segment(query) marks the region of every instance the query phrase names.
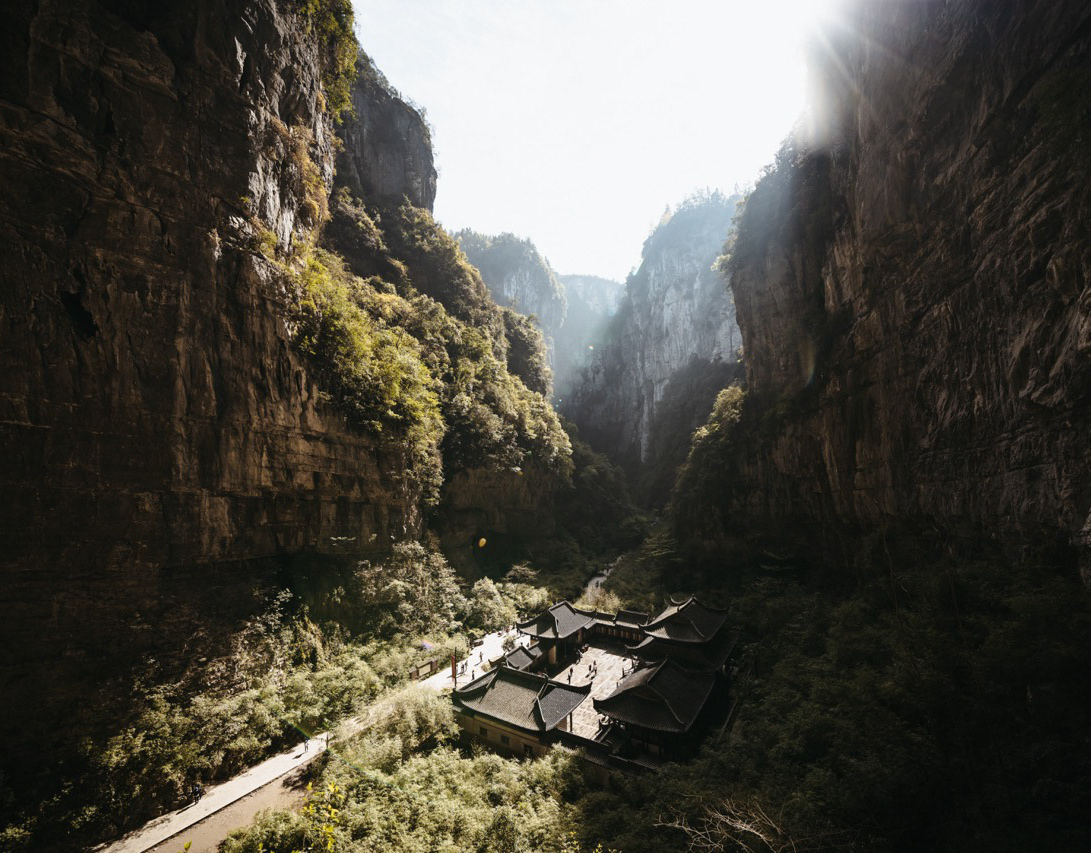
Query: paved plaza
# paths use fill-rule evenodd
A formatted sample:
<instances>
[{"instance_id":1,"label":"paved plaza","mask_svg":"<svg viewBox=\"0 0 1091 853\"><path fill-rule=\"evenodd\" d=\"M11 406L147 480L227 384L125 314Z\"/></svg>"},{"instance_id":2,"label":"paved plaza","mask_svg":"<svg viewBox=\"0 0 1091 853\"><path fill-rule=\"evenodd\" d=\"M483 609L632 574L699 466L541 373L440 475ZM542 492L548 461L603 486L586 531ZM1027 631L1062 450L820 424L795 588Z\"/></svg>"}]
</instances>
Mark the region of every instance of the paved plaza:
<instances>
[{"instance_id":1,"label":"paved plaza","mask_svg":"<svg viewBox=\"0 0 1091 853\"><path fill-rule=\"evenodd\" d=\"M580 661L562 670L552 678L558 681L575 685L592 684L591 694L573 713L573 733L586 738L594 739L602 727L599 715L594 709L593 700L605 698L615 690L622 677L630 671L634 661L621 642L606 641L596 638L582 656Z\"/></svg>"}]
</instances>

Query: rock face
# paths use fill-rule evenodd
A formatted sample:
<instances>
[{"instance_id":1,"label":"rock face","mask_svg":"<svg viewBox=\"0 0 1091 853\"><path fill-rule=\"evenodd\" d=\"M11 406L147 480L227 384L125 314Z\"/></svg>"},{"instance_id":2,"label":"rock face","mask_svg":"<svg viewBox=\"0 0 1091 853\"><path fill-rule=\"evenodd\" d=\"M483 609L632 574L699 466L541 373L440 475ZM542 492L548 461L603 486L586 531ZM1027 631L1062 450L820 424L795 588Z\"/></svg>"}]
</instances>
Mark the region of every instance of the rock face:
<instances>
[{"instance_id":1,"label":"rock face","mask_svg":"<svg viewBox=\"0 0 1091 853\"><path fill-rule=\"evenodd\" d=\"M815 530L844 533L895 522L947 536L996 539L1018 549L1034 542L1061 544L1091 571L1091 284L1090 111L1083 93L1091 81L1091 10L1086 5L962 2L858 4L849 28L827 40L833 55L816 48L819 91L825 96L828 137L781 152L778 170L755 189L740 227L731 278L744 342L749 393L734 474L722 481L720 519L690 524L690 538L712 538L718 528L763 528L782 541L809 539Z\"/></svg>"},{"instance_id":2,"label":"rock face","mask_svg":"<svg viewBox=\"0 0 1091 853\"><path fill-rule=\"evenodd\" d=\"M500 305L511 308L522 314L536 317L552 354L554 341L565 320L567 305L565 290L552 268L530 240L519 238L509 233L492 236L481 235L471 230L464 230L454 235L471 263L479 270L494 300Z\"/></svg>"},{"instance_id":3,"label":"rock face","mask_svg":"<svg viewBox=\"0 0 1091 853\"><path fill-rule=\"evenodd\" d=\"M728 234L737 199L714 195L689 200L655 230L644 244L642 264L628 280L619 308L600 344L595 344L594 355L560 409L578 425L582 436L595 447L634 468L649 459L652 430L658 407L674 377L691 365L703 365L725 379L726 366L736 362L740 338L726 283L713 266ZM684 425L687 434L707 417L713 398L707 394L693 422Z\"/></svg>"},{"instance_id":4,"label":"rock face","mask_svg":"<svg viewBox=\"0 0 1091 853\"><path fill-rule=\"evenodd\" d=\"M325 403L291 347L282 312L284 278L253 246L265 231L285 246L311 228L301 149L328 185L335 157L330 119L316 108L320 77L315 45L298 35L304 29L271 0L169 4L45 0L9 8L0 53L0 244L5 258L0 282L0 582L5 606L0 648L21 650L0 660L6 722L22 736L6 742L4 758L27 772L64 737L59 721L99 702L105 673L123 670L114 655L134 661L184 637L202 637L209 613L230 611L277 568L268 558L307 549L336 553L333 537L348 537L365 548L421 531L417 497L405 482L402 453L349 430ZM391 160L384 121L397 132L404 110L386 94L370 109L365 87L356 91L357 109L369 124L352 138L383 140L351 154L362 182L430 204L435 172L418 139L401 165ZM20 742L40 758L18 754Z\"/></svg>"},{"instance_id":5,"label":"rock face","mask_svg":"<svg viewBox=\"0 0 1091 853\"><path fill-rule=\"evenodd\" d=\"M623 283L595 276L583 275L560 275L559 279L564 287L568 305L564 323L555 335L554 370L554 394L559 404L569 397L584 367L591 363L595 345L602 340L607 324L616 312L624 289Z\"/></svg>"},{"instance_id":6,"label":"rock face","mask_svg":"<svg viewBox=\"0 0 1091 853\"><path fill-rule=\"evenodd\" d=\"M507 233L490 237L467 229L455 235L471 263L478 268L495 301L518 312L535 318L546 340L553 377L554 399L558 404L567 397L577 380L578 373L589 362L588 351L601 337L607 321L615 313L624 286L620 283L593 276L557 275L532 242Z\"/></svg>"},{"instance_id":7,"label":"rock face","mask_svg":"<svg viewBox=\"0 0 1091 853\"><path fill-rule=\"evenodd\" d=\"M437 188L437 174L434 166L429 129L418 111L402 100L367 56L361 53L357 66L357 77L352 94L353 116L339 133L345 144L337 160L338 181L359 198L398 198L405 196L414 207L432 210Z\"/></svg>"},{"instance_id":8,"label":"rock face","mask_svg":"<svg viewBox=\"0 0 1091 853\"><path fill-rule=\"evenodd\" d=\"M570 301L577 300L591 313L601 316L611 316L617 309L624 291L624 283L592 275L567 274L558 276L565 289L566 295Z\"/></svg>"}]
</instances>

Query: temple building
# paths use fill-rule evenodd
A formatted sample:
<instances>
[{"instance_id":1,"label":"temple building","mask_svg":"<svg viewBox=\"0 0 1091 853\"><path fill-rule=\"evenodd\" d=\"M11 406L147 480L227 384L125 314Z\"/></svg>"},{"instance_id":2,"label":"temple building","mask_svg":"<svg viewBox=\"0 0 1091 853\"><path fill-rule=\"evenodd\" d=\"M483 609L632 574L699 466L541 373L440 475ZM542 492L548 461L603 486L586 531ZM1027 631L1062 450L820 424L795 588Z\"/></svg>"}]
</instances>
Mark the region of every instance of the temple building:
<instances>
[{"instance_id":1,"label":"temple building","mask_svg":"<svg viewBox=\"0 0 1091 853\"><path fill-rule=\"evenodd\" d=\"M631 652L645 662L661 661L669 657L677 663L692 669L722 671L730 658L738 636L726 626L727 611L706 607L693 596L681 602L673 602L652 620L643 625L643 636L637 644L629 646Z\"/></svg>"},{"instance_id":2,"label":"temple building","mask_svg":"<svg viewBox=\"0 0 1091 853\"><path fill-rule=\"evenodd\" d=\"M517 624L517 628L535 641L545 663L553 664L571 657L582 645L596 619L595 612L577 609L566 600L552 606L542 613L530 620Z\"/></svg>"},{"instance_id":3,"label":"temple building","mask_svg":"<svg viewBox=\"0 0 1091 853\"><path fill-rule=\"evenodd\" d=\"M483 741L496 750L531 756L544 754L558 738L558 732L571 731L573 711L589 696L591 685L575 686L551 680L544 676L521 671L508 666L501 665L452 692L458 726L471 736Z\"/></svg>"},{"instance_id":4,"label":"temple building","mask_svg":"<svg viewBox=\"0 0 1091 853\"><path fill-rule=\"evenodd\" d=\"M465 732L498 750L537 756L559 741L578 749L590 762L605 770L641 771L692 755L705 735L727 717L731 658L737 635L727 626L727 611L710 608L691 597L683 601L673 601L655 617L625 609L615 614L577 608L567 601L558 602L534 618L516 624L531 640L530 646L518 646L496 661L496 668L452 692L458 723Z\"/></svg>"},{"instance_id":5,"label":"temple building","mask_svg":"<svg viewBox=\"0 0 1091 853\"><path fill-rule=\"evenodd\" d=\"M622 744L621 755L642 750L665 757L684 757L693 753L716 718L718 709L727 694L727 681L714 670L689 670L667 657L658 662L641 666L622 679L615 691L605 698L593 700L595 710L609 718L619 728L612 738Z\"/></svg>"}]
</instances>

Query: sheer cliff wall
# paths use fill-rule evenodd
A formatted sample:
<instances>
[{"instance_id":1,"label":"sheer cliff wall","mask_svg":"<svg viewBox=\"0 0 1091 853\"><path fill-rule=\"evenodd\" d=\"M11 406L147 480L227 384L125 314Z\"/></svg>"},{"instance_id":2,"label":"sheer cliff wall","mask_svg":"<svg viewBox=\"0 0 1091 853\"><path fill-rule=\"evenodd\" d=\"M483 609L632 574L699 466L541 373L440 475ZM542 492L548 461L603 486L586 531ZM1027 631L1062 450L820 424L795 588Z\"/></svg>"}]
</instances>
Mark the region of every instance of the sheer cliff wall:
<instances>
[{"instance_id":1,"label":"sheer cliff wall","mask_svg":"<svg viewBox=\"0 0 1091 853\"><path fill-rule=\"evenodd\" d=\"M286 247L312 229L298 140L328 186L335 157L332 121L321 109L318 50L286 5L263 0L169 4L42 0L11 5L0 46L0 368L0 590L3 601L0 674L5 719L37 755L48 755L65 730L57 721L103 712L111 680L161 650L197 656L218 618L238 624L277 569L271 558L303 551L338 552L335 536L378 547L421 530L418 496L405 478L404 450L348 429L310 380L284 326L284 274L254 248L266 230ZM402 114L385 102L372 109L372 133L356 133L354 154L381 188L427 201L431 156L423 123L374 130L384 112ZM415 152L416 166L375 178L398 146Z\"/></svg>"},{"instance_id":2,"label":"sheer cliff wall","mask_svg":"<svg viewBox=\"0 0 1091 853\"><path fill-rule=\"evenodd\" d=\"M739 332L727 283L714 266L730 230L736 199L715 195L689 200L657 227L645 243L640 268L628 279L620 304L560 408L577 425L583 438L634 473L655 462L655 450L665 439L658 434L666 432L685 443L692 432L708 415L717 389L726 383L738 358ZM666 498L666 487L660 484L656 503ZM670 397L670 406L660 405Z\"/></svg>"},{"instance_id":3,"label":"sheer cliff wall","mask_svg":"<svg viewBox=\"0 0 1091 853\"><path fill-rule=\"evenodd\" d=\"M731 262L733 290L744 344L748 392L732 455L714 461L717 477L676 521L681 537L697 548L721 549L734 537L762 531L778 546L828 540L894 523L937 536L1001 542L1017 557L1027 545L1057 544L1091 570L1091 422L1091 185L1091 112L1083 95L1090 81L1091 12L1086 5L962 2L860 3L813 48L819 137L801 131L748 201Z\"/></svg>"}]
</instances>

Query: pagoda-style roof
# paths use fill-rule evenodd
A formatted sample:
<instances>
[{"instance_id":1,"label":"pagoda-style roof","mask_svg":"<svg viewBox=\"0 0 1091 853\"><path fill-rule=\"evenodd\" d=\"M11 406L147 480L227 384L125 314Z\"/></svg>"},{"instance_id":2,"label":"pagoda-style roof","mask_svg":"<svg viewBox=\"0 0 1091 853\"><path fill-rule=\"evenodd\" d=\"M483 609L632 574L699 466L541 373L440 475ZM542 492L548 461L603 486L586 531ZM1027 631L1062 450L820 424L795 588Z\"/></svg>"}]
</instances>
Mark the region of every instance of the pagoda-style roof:
<instances>
[{"instance_id":1,"label":"pagoda-style roof","mask_svg":"<svg viewBox=\"0 0 1091 853\"><path fill-rule=\"evenodd\" d=\"M562 640L577 633L580 629L590 626L595 620L595 613L576 609L566 600L555 604L542 613L532 619L522 623L517 623L517 627L524 633L536 638L550 640Z\"/></svg>"},{"instance_id":2,"label":"pagoda-style roof","mask_svg":"<svg viewBox=\"0 0 1091 853\"><path fill-rule=\"evenodd\" d=\"M541 650L537 647L528 648L521 645L508 652L503 659L503 664L518 670L525 670L535 662L541 655Z\"/></svg>"},{"instance_id":3,"label":"pagoda-style roof","mask_svg":"<svg viewBox=\"0 0 1091 853\"><path fill-rule=\"evenodd\" d=\"M721 669L729 659L739 638L737 632L722 631L705 643L666 640L656 636L647 636L639 643L628 647L629 651L646 661L658 661L670 656L684 666L699 669Z\"/></svg>"},{"instance_id":4,"label":"pagoda-style roof","mask_svg":"<svg viewBox=\"0 0 1091 853\"><path fill-rule=\"evenodd\" d=\"M717 677L715 672L689 670L667 658L660 662L642 667L625 677L611 695L601 700L593 700L596 711L614 720L652 730L673 733L684 733L692 727L709 697Z\"/></svg>"},{"instance_id":5,"label":"pagoda-style roof","mask_svg":"<svg viewBox=\"0 0 1091 853\"><path fill-rule=\"evenodd\" d=\"M649 614L623 609L618 611L614 620L614 624L629 627L638 628L648 623L650 618Z\"/></svg>"},{"instance_id":6,"label":"pagoda-style roof","mask_svg":"<svg viewBox=\"0 0 1091 853\"><path fill-rule=\"evenodd\" d=\"M673 602L652 620L642 627L647 636L679 643L704 643L716 635L723 626L727 618L727 611L709 608L698 602L696 598L692 597L681 602Z\"/></svg>"},{"instance_id":7,"label":"pagoda-style roof","mask_svg":"<svg viewBox=\"0 0 1091 853\"><path fill-rule=\"evenodd\" d=\"M544 676L525 672L501 665L462 687L455 689L452 695L455 705L525 730L540 733L551 731L581 704L589 694L591 685L574 686L550 680Z\"/></svg>"}]
</instances>

